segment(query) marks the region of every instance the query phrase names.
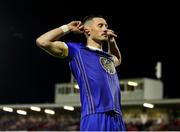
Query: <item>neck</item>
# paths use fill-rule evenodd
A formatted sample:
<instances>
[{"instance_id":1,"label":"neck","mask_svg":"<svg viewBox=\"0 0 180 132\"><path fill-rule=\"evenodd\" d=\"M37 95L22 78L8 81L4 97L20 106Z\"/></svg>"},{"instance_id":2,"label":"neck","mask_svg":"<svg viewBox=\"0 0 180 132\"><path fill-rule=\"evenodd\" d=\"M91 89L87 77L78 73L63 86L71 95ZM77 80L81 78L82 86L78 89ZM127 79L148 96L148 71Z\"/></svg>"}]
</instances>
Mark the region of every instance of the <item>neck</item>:
<instances>
[{"instance_id":1,"label":"neck","mask_svg":"<svg viewBox=\"0 0 180 132\"><path fill-rule=\"evenodd\" d=\"M100 49L102 49L102 44L100 43L98 43L91 39L88 39L87 41L87 45L85 46L89 47L88 46Z\"/></svg>"}]
</instances>

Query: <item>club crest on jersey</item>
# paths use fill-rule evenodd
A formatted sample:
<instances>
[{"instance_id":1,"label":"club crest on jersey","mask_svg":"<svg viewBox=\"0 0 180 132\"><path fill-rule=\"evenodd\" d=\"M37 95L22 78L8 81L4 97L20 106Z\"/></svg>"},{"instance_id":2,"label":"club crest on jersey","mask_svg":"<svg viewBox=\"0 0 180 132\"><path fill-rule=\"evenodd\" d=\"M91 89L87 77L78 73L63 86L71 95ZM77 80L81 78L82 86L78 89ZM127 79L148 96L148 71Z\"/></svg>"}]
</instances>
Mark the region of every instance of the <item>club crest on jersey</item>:
<instances>
[{"instance_id":1,"label":"club crest on jersey","mask_svg":"<svg viewBox=\"0 0 180 132\"><path fill-rule=\"evenodd\" d=\"M102 65L103 69L105 69L108 73L113 74L115 73L115 70L114 63L112 62L113 61L104 57L100 57L100 64Z\"/></svg>"}]
</instances>

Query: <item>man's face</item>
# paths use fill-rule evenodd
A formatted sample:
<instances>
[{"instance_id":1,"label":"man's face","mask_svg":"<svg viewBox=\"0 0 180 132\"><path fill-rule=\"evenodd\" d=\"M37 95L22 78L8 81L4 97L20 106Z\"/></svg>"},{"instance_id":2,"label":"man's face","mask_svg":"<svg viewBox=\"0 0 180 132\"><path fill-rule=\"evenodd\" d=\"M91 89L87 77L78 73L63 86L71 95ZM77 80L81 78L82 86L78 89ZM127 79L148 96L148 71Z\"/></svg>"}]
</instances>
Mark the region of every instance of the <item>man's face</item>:
<instances>
[{"instance_id":1,"label":"man's face","mask_svg":"<svg viewBox=\"0 0 180 132\"><path fill-rule=\"evenodd\" d=\"M90 25L90 28L89 35L90 33L89 37L94 40L98 42L100 42L107 41L108 39L107 30L108 26L106 22L103 18L93 18L93 19Z\"/></svg>"}]
</instances>

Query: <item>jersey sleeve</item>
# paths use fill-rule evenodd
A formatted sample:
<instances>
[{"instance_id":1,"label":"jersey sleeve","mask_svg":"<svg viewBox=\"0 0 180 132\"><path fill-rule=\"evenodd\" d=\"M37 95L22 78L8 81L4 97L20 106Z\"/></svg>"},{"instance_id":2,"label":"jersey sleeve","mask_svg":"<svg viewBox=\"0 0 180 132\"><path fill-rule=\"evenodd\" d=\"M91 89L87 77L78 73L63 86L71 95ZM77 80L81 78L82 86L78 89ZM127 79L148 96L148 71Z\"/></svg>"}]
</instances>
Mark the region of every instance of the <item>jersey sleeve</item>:
<instances>
[{"instance_id":1,"label":"jersey sleeve","mask_svg":"<svg viewBox=\"0 0 180 132\"><path fill-rule=\"evenodd\" d=\"M77 52L80 48L79 43L70 42L66 42L66 44L68 48L68 53L67 54L69 58L73 58L76 54Z\"/></svg>"}]
</instances>

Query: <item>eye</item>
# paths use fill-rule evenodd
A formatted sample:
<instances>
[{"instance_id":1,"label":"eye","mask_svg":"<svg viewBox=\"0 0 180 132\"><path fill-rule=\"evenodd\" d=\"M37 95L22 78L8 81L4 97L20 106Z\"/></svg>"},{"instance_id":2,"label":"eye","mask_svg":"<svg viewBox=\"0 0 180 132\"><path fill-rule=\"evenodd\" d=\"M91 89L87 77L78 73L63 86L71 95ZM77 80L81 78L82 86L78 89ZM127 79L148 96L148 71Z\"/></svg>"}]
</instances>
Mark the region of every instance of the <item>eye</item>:
<instances>
[{"instance_id":1,"label":"eye","mask_svg":"<svg viewBox=\"0 0 180 132\"><path fill-rule=\"evenodd\" d=\"M103 26L107 28L108 28L108 25L107 24L99 23L98 26L99 28L103 28Z\"/></svg>"},{"instance_id":2,"label":"eye","mask_svg":"<svg viewBox=\"0 0 180 132\"><path fill-rule=\"evenodd\" d=\"M98 24L98 27L101 27L99 28L103 27L103 24Z\"/></svg>"}]
</instances>

